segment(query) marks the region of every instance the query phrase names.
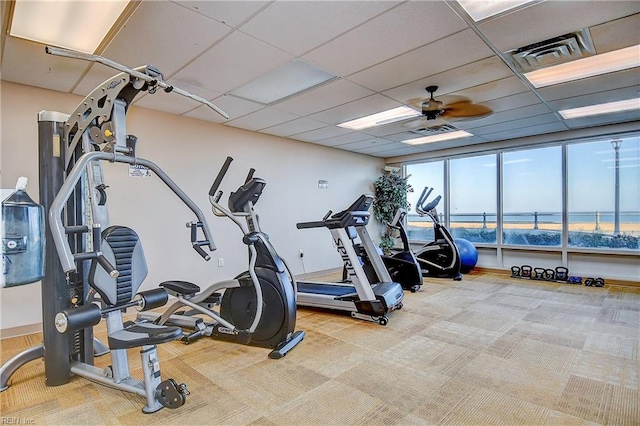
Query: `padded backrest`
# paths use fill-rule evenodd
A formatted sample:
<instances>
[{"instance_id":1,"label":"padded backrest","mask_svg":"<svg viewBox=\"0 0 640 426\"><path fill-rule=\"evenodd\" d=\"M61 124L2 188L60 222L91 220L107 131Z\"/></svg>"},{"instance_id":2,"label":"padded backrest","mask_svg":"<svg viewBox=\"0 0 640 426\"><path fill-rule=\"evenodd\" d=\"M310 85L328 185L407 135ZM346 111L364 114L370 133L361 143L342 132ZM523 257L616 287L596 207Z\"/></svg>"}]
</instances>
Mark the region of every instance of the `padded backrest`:
<instances>
[{"instance_id":1,"label":"padded backrest","mask_svg":"<svg viewBox=\"0 0 640 426\"><path fill-rule=\"evenodd\" d=\"M111 277L104 268L100 266L96 260L92 261L89 276L89 283L100 295L107 305L116 306L130 301L137 292L147 275L148 270L141 243L136 232L125 226L110 226L102 232L102 252L105 257L119 272L119 276L115 278Z\"/></svg>"}]
</instances>

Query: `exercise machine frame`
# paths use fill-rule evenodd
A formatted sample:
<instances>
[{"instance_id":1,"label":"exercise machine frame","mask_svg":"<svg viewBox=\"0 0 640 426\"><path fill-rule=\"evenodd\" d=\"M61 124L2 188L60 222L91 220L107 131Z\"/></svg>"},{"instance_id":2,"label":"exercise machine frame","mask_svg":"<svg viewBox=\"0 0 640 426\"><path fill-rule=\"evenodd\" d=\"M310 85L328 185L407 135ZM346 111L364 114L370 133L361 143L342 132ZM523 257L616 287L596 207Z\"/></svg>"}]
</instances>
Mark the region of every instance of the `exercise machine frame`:
<instances>
[{"instance_id":1,"label":"exercise machine frame","mask_svg":"<svg viewBox=\"0 0 640 426\"><path fill-rule=\"evenodd\" d=\"M160 373L154 344L141 347L145 380L141 382L129 377L126 350L118 349L112 352L112 372L107 373L93 366L93 356L106 353L109 349L93 337L92 325L75 330L64 327L65 318L74 320L74 311L78 313L90 308L95 319L94 292L89 288L90 265L99 263L113 279L120 273L100 251L100 228L109 224L101 161L141 165L150 169L193 211L197 218L194 222L204 232L205 240L192 240L193 248L206 259L210 258L201 246L216 250L203 213L155 163L135 156L136 138L126 134L125 115L135 96L143 90L153 94L158 88L184 96L201 103L228 118L226 114L210 102L164 82L160 71L149 65L132 69L99 56L47 46L45 50L48 54L100 63L120 71L88 94L71 115L52 111L42 111L38 116L40 187L39 199L48 214L46 230L45 264L46 274L42 281L43 344L26 350L12 358L0 368L0 390L5 390L13 373L24 364L40 358L44 360L46 384L51 387L68 383L72 373L109 386L146 397L148 401L143 412L154 412L163 407L176 408L184 403L187 390L173 380L157 383ZM122 328L120 307L113 309L102 307L97 317L106 316L109 330ZM69 316L58 316L65 311Z\"/></svg>"},{"instance_id":2,"label":"exercise machine frame","mask_svg":"<svg viewBox=\"0 0 640 426\"><path fill-rule=\"evenodd\" d=\"M422 269L422 274L426 277L449 278L459 281L462 279L461 268L461 262L459 253L453 237L445 226L441 224L438 215L436 208L443 196L439 195L430 202L426 201L434 188L425 187L416 205L416 211L421 217L428 216L433 222L434 240L415 251L415 255Z\"/></svg>"},{"instance_id":3,"label":"exercise machine frame","mask_svg":"<svg viewBox=\"0 0 640 426\"><path fill-rule=\"evenodd\" d=\"M347 209L335 214L330 210L321 221L297 223L297 229L307 229L325 227L329 229L346 271L346 281L341 283L316 282L298 280L297 302L299 306L306 306L350 312L353 318L378 322L382 325L387 325L389 320L387 314L394 310L402 308L404 293L401 286L392 280L366 228L370 216L369 209L373 201L373 196L366 194L361 196ZM360 239L361 243L371 262L372 267L377 277L376 284L370 281L362 266L351 241L357 237Z\"/></svg>"},{"instance_id":4,"label":"exercise machine frame","mask_svg":"<svg viewBox=\"0 0 640 426\"><path fill-rule=\"evenodd\" d=\"M170 281L159 284L178 299L162 314L151 312L139 314L138 318L148 320L160 325L171 324L195 331L183 335L183 341L189 343L205 335L221 340L273 349L269 354L269 358L276 359L282 358L305 338L305 331L295 331L296 311L295 280L284 260L280 257L264 232L260 229L258 216L254 208L266 183L263 179L252 177L256 169L251 169L243 185L230 195L228 209L219 203L223 193L218 189L234 158L227 157L209 192L209 199L215 216L228 218L239 227L243 234L243 242L248 246L249 269L232 280L226 280L213 284L201 291L199 286L185 281ZM192 308L180 314L175 313L183 307ZM221 306L219 312L214 311L216 304ZM206 320L196 315L203 315L214 322ZM231 317L241 324L234 323Z\"/></svg>"}]
</instances>

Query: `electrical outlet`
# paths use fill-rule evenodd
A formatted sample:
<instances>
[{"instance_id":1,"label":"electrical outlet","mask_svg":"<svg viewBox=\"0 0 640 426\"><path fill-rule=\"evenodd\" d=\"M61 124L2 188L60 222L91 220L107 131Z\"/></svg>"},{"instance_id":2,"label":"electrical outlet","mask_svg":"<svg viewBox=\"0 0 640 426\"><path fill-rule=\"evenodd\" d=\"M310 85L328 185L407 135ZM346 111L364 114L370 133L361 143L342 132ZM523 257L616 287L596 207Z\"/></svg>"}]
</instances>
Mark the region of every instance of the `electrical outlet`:
<instances>
[{"instance_id":1,"label":"electrical outlet","mask_svg":"<svg viewBox=\"0 0 640 426\"><path fill-rule=\"evenodd\" d=\"M224 265L224 259L222 258L218 258L218 265L219 267L223 267Z\"/></svg>"},{"instance_id":2,"label":"electrical outlet","mask_svg":"<svg viewBox=\"0 0 640 426\"><path fill-rule=\"evenodd\" d=\"M300 248L299 253L300 258L304 257L304 252L302 248L301 250Z\"/></svg>"}]
</instances>

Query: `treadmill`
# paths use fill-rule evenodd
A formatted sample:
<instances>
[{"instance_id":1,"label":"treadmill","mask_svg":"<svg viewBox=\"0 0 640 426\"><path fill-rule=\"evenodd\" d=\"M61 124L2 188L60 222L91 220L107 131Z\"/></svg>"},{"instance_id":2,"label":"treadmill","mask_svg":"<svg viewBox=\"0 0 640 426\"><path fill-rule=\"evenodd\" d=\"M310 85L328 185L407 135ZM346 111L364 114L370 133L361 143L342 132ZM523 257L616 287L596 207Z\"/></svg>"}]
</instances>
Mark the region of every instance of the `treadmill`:
<instances>
[{"instance_id":1,"label":"treadmill","mask_svg":"<svg viewBox=\"0 0 640 426\"><path fill-rule=\"evenodd\" d=\"M372 195L362 195L347 209L335 214L330 210L321 221L305 222L296 225L298 229L305 229L327 227L331 233L338 252L343 261L346 272L346 280L337 283L302 281L297 281L297 305L303 306L346 311L354 318L377 322L383 325L388 324L389 319L387 315L391 311L402 308L404 295L401 285L392 280L366 228L370 217L369 209L374 199ZM374 271L378 278L374 285L369 281L351 241L358 237L370 260Z\"/></svg>"}]
</instances>

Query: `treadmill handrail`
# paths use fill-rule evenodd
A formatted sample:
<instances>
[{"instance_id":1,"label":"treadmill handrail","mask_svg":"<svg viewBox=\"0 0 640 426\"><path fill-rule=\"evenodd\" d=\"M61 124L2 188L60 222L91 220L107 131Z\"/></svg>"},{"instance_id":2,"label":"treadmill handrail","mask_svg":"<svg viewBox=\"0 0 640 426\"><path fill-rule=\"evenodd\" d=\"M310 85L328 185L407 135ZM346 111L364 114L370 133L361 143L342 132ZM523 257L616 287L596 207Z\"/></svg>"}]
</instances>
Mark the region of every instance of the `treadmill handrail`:
<instances>
[{"instance_id":1,"label":"treadmill handrail","mask_svg":"<svg viewBox=\"0 0 640 426\"><path fill-rule=\"evenodd\" d=\"M297 229L305 229L326 227L330 229L339 228L345 228L351 226L357 227L362 226L366 226L370 217L370 213L367 211L344 211L334 215L329 219L321 221L301 222L296 224Z\"/></svg>"}]
</instances>

